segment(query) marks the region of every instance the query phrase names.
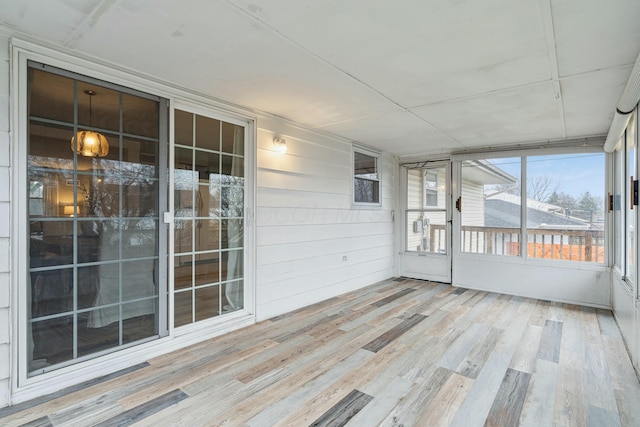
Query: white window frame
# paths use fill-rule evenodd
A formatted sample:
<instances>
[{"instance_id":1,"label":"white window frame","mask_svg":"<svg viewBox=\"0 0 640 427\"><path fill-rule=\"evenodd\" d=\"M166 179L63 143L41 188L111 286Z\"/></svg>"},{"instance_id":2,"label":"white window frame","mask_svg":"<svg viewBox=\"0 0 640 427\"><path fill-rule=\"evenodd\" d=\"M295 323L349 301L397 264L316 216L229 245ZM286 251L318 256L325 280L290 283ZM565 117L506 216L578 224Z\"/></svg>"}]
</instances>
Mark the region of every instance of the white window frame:
<instances>
[{"instance_id":1,"label":"white window frame","mask_svg":"<svg viewBox=\"0 0 640 427\"><path fill-rule=\"evenodd\" d=\"M351 199L353 207L382 207L382 177L380 163L381 153L364 147L353 144L352 149L351 165L352 183L351 189L352 195ZM374 158L375 162L377 179L369 180L378 183L377 202L357 202L355 199L356 196L355 191L356 176L355 172L355 157L356 153L363 154Z\"/></svg>"},{"instance_id":2,"label":"white window frame","mask_svg":"<svg viewBox=\"0 0 640 427\"><path fill-rule=\"evenodd\" d=\"M493 254L463 252L460 247L460 241L455 241L454 251L455 257L483 259L492 257L499 258L508 263L518 263L548 265L576 269L598 270L604 268L608 268L611 247L609 237L611 233L609 226L611 220L605 210L604 240L605 244L604 263L561 260L552 260L527 256L526 195L526 191L521 191L521 216L520 231L521 235L520 248L520 256L508 256ZM477 160L512 157L521 157L521 188L527 188L527 176L526 163L528 157L547 155L555 155L585 153L596 153L603 152L596 146L588 146L574 145L563 147L551 147L539 149L530 148L511 150L498 150L494 152L452 155L451 161L459 163L465 160ZM461 232L460 213L454 210L456 217L455 226L453 232L454 239L458 239ZM605 156L605 180L609 163L608 156ZM457 172L454 180L461 182L461 172ZM455 194L454 201L460 194L459 189ZM605 195L608 190L608 183L605 183Z\"/></svg>"}]
</instances>

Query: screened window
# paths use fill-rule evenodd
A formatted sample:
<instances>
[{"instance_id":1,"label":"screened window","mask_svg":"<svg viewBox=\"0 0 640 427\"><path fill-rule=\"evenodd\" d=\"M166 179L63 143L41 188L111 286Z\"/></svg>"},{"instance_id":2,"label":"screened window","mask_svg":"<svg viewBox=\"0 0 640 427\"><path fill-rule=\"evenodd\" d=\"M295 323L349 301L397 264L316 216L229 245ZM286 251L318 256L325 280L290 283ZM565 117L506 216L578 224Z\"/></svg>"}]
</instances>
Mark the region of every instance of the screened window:
<instances>
[{"instance_id":1,"label":"screened window","mask_svg":"<svg viewBox=\"0 0 640 427\"><path fill-rule=\"evenodd\" d=\"M380 181L378 165L378 156L370 153L367 153L354 149L354 203L380 204Z\"/></svg>"},{"instance_id":2,"label":"screened window","mask_svg":"<svg viewBox=\"0 0 640 427\"><path fill-rule=\"evenodd\" d=\"M637 239L635 231L637 224L637 215L636 210L638 206L633 204L630 199L631 188L629 187L632 181L638 181L636 155L637 157L637 149L636 145L637 141L637 121L636 114L633 114L630 120L625 134L626 138L626 159L627 167L625 181L627 185L626 208L626 224L625 237L626 249L625 272L626 280L631 289L635 289L637 269Z\"/></svg>"},{"instance_id":3,"label":"screened window","mask_svg":"<svg viewBox=\"0 0 640 427\"><path fill-rule=\"evenodd\" d=\"M614 265L622 275L624 271L624 242L623 233L624 227L623 194L625 194L625 184L624 151L624 138L623 140L623 148L615 151L614 156L614 190L612 198L612 207L614 215L614 236L613 240L614 244L613 248L614 256Z\"/></svg>"},{"instance_id":4,"label":"screened window","mask_svg":"<svg viewBox=\"0 0 640 427\"><path fill-rule=\"evenodd\" d=\"M436 171L430 170L425 173L424 189L425 187L425 207L438 207L438 175Z\"/></svg>"},{"instance_id":5,"label":"screened window","mask_svg":"<svg viewBox=\"0 0 640 427\"><path fill-rule=\"evenodd\" d=\"M531 156L527 156L527 204L526 208L527 224L527 257L536 258L605 263L605 187L605 153L571 153L573 154Z\"/></svg>"},{"instance_id":6,"label":"screened window","mask_svg":"<svg viewBox=\"0 0 640 427\"><path fill-rule=\"evenodd\" d=\"M521 226L521 160L518 156L514 158L505 158L470 160L462 162L461 198L458 203L461 213L461 248L462 252L515 256L520 256Z\"/></svg>"}]
</instances>

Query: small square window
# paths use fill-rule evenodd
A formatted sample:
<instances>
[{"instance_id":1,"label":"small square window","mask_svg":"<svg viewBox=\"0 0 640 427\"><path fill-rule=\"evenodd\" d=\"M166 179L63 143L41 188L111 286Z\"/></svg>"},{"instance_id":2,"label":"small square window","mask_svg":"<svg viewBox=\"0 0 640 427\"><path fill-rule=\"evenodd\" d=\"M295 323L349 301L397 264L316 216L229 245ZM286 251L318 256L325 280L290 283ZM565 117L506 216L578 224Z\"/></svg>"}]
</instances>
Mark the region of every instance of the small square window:
<instances>
[{"instance_id":1,"label":"small square window","mask_svg":"<svg viewBox=\"0 0 640 427\"><path fill-rule=\"evenodd\" d=\"M354 203L376 204L380 204L380 178L378 168L378 156L370 154L354 149Z\"/></svg>"},{"instance_id":2,"label":"small square window","mask_svg":"<svg viewBox=\"0 0 640 427\"><path fill-rule=\"evenodd\" d=\"M425 207L438 207L438 177L436 171L427 171L425 174Z\"/></svg>"}]
</instances>

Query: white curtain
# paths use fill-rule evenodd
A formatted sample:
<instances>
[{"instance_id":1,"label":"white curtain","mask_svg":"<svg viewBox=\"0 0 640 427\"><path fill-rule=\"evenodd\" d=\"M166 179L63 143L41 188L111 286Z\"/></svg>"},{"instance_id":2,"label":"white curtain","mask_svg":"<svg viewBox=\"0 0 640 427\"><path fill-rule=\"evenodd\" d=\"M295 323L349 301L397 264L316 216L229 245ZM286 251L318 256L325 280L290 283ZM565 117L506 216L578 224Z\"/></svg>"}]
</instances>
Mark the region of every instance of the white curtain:
<instances>
[{"instance_id":1,"label":"white curtain","mask_svg":"<svg viewBox=\"0 0 640 427\"><path fill-rule=\"evenodd\" d=\"M126 259L142 257L150 257L143 261L104 264L99 267L99 289L93 306L99 306L120 303L120 266L122 266L122 301L130 301L135 299L154 296L155 292L154 271L155 242L156 230L142 225L128 227L103 229L100 239L100 260L119 259L119 246L122 244L122 257ZM96 310L90 312L88 323L88 327L95 328L103 327L120 320L120 309L117 305ZM152 299L122 305L122 319L126 319L155 313L156 300Z\"/></svg>"},{"instance_id":2,"label":"white curtain","mask_svg":"<svg viewBox=\"0 0 640 427\"><path fill-rule=\"evenodd\" d=\"M243 308L243 281L227 283L225 295L232 311ZM243 236L243 230L242 219L229 219L227 224L228 248L235 248L242 246ZM242 251L232 250L228 252L227 269L227 278L231 278L235 277L243 271L242 266L243 260ZM242 152L244 141L244 128L237 126L234 129L234 135L233 152L236 153ZM243 166L244 158L233 157L231 172L232 176L244 175L243 170ZM244 212L244 202L239 206L234 206L229 210L236 213L234 215L242 217Z\"/></svg>"}]
</instances>

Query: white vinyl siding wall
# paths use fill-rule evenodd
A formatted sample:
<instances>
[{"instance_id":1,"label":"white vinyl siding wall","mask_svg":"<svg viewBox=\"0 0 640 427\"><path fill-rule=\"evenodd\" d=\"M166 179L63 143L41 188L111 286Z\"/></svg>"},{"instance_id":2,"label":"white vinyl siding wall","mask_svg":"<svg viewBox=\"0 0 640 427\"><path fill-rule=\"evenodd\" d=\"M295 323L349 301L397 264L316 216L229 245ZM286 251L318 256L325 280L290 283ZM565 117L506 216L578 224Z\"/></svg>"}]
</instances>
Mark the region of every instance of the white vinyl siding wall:
<instances>
[{"instance_id":1,"label":"white vinyl siding wall","mask_svg":"<svg viewBox=\"0 0 640 427\"><path fill-rule=\"evenodd\" d=\"M407 209L423 209L424 199L422 196L423 186L422 182L423 178L422 170L418 169L407 170ZM407 241L405 249L420 247L422 237L420 234L416 233L407 232ZM411 229L413 225L413 219L420 215L417 213L411 213L406 221L406 227Z\"/></svg>"},{"instance_id":2,"label":"white vinyl siding wall","mask_svg":"<svg viewBox=\"0 0 640 427\"><path fill-rule=\"evenodd\" d=\"M485 226L485 214L484 201L483 186L473 182L463 180L461 188L462 204L462 226ZM461 241L463 251L468 252L477 252L476 248L484 248L484 237L475 233L465 233L463 230L463 237Z\"/></svg>"},{"instance_id":3,"label":"white vinyl siding wall","mask_svg":"<svg viewBox=\"0 0 640 427\"><path fill-rule=\"evenodd\" d=\"M11 295L10 264L10 164L11 153L10 148L9 119L9 63L8 38L0 34L0 407L9 404L10 388L10 369L11 365L10 352L10 299Z\"/></svg>"},{"instance_id":4,"label":"white vinyl siding wall","mask_svg":"<svg viewBox=\"0 0 640 427\"><path fill-rule=\"evenodd\" d=\"M485 220L483 185L468 181L463 181L461 194L462 198L462 225L479 226L484 226Z\"/></svg>"},{"instance_id":5,"label":"white vinyl siding wall","mask_svg":"<svg viewBox=\"0 0 640 427\"><path fill-rule=\"evenodd\" d=\"M259 119L257 137L257 189L256 222L257 264L256 268L257 320L269 318L388 278L393 275L393 224L391 215L394 177L393 157L382 154L379 160L379 170L381 177L381 207L352 209L352 177L351 144L307 131L274 119ZM287 153L283 155L275 152L272 140L277 135L287 140Z\"/></svg>"}]
</instances>

